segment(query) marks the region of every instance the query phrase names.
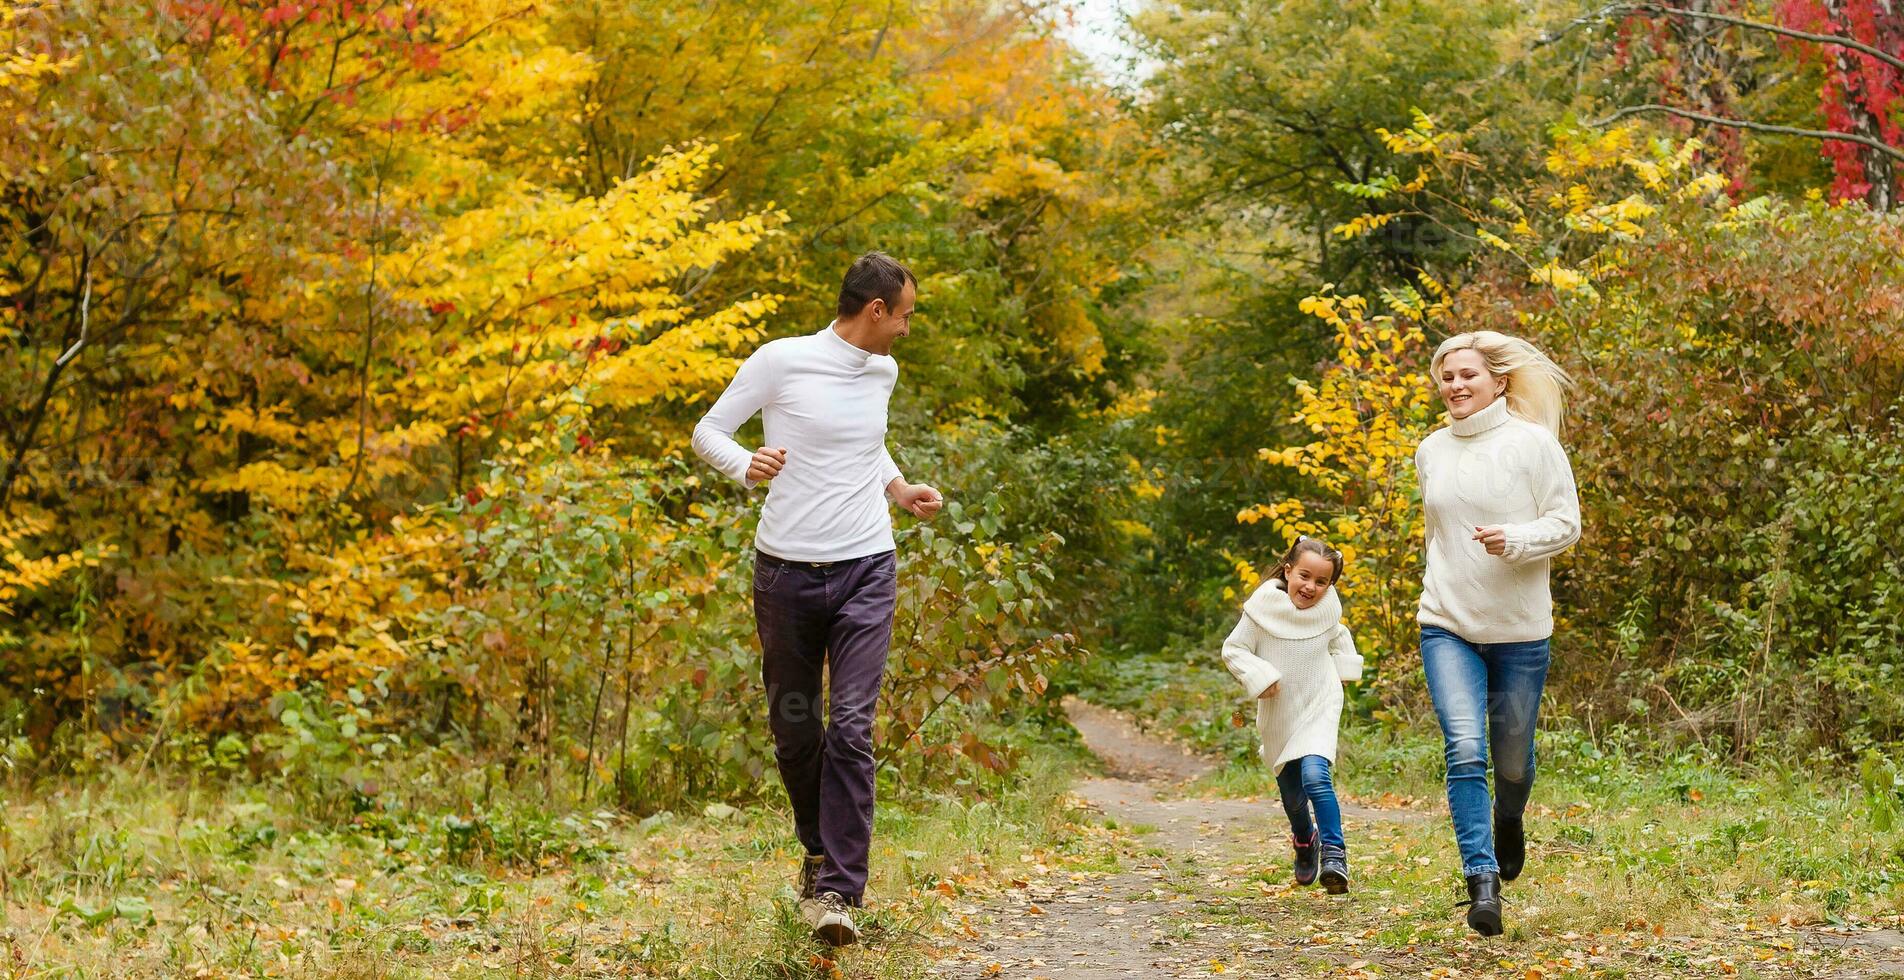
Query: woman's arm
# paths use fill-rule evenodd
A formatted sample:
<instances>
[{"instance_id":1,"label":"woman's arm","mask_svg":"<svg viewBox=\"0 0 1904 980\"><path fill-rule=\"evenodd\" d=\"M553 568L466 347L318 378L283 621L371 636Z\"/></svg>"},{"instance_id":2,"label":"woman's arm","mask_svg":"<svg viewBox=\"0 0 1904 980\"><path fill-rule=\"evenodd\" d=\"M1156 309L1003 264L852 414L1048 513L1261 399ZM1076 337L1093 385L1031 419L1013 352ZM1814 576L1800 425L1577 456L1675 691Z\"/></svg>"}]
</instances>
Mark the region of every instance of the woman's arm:
<instances>
[{"instance_id":1,"label":"woman's arm","mask_svg":"<svg viewBox=\"0 0 1904 980\"><path fill-rule=\"evenodd\" d=\"M1259 635L1258 628L1248 616L1243 616L1223 644L1222 653L1226 666L1243 687L1251 699L1259 698L1271 686L1280 680L1280 671L1272 665L1256 656L1254 651Z\"/></svg>"},{"instance_id":2,"label":"woman's arm","mask_svg":"<svg viewBox=\"0 0 1904 980\"><path fill-rule=\"evenodd\" d=\"M1505 549L1501 557L1510 565L1556 556L1574 544L1581 535L1581 519L1576 487L1569 460L1558 441L1550 437L1538 441L1541 450L1529 472L1532 494L1540 516L1531 521L1503 526Z\"/></svg>"}]
</instances>

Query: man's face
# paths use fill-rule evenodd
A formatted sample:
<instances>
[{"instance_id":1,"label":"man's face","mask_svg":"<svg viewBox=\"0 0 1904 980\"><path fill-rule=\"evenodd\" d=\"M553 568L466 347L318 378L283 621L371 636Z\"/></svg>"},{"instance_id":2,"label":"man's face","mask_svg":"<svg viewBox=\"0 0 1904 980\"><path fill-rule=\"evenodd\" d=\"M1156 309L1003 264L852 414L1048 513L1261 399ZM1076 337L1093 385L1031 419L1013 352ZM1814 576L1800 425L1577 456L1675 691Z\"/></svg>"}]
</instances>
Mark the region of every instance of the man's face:
<instances>
[{"instance_id":1,"label":"man's face","mask_svg":"<svg viewBox=\"0 0 1904 980\"><path fill-rule=\"evenodd\" d=\"M909 335L911 322L915 309L916 291L915 284L909 280L904 284L897 303L889 309L883 299L874 299L874 323L879 337L889 349L894 340Z\"/></svg>"}]
</instances>

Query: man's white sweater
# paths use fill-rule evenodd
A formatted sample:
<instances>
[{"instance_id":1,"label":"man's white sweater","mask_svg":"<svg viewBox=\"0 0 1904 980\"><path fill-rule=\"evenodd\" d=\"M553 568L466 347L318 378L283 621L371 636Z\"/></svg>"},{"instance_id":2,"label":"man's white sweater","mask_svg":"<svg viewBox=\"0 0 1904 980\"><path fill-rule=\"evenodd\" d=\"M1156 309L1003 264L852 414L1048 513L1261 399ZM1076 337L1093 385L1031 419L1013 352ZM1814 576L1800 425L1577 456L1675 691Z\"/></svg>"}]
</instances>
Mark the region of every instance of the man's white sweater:
<instances>
[{"instance_id":1,"label":"man's white sweater","mask_svg":"<svg viewBox=\"0 0 1904 980\"><path fill-rule=\"evenodd\" d=\"M831 325L815 334L776 340L760 347L742 364L731 383L695 428L692 441L695 451L715 468L751 489L756 484L746 478L753 453L733 440L734 432L756 412L762 412L766 445L787 450L785 466L771 482L754 541L758 550L783 559L820 562L859 558L895 549L885 488L901 475L885 444L888 403L897 381L898 367L892 356L872 354L843 339Z\"/></svg>"},{"instance_id":2,"label":"man's white sweater","mask_svg":"<svg viewBox=\"0 0 1904 980\"><path fill-rule=\"evenodd\" d=\"M1414 456L1425 510L1426 565L1417 621L1446 629L1475 644L1543 640L1554 632L1549 577L1551 559L1578 541L1581 531L1580 509L1570 463L1559 441L1545 427L1510 414L1505 397L1425 437ZM1492 556L1473 536L1479 526L1504 526L1506 554Z\"/></svg>"}]
</instances>

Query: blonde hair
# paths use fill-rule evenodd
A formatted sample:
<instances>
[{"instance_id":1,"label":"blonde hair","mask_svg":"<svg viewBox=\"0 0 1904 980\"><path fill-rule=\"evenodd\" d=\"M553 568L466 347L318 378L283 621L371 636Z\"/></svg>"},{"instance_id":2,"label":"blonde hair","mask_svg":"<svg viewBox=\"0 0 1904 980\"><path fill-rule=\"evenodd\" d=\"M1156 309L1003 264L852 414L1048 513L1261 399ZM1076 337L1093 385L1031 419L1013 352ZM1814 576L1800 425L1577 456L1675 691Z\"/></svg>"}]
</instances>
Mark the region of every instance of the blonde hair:
<instances>
[{"instance_id":1,"label":"blonde hair","mask_svg":"<svg viewBox=\"0 0 1904 980\"><path fill-rule=\"evenodd\" d=\"M1509 412L1520 418L1543 426L1556 436L1560 436L1565 410L1565 391L1575 384L1567 372L1529 341L1490 330L1479 330L1455 335L1443 340L1432 357L1429 379L1438 386L1444 357L1456 350L1471 349L1483 356L1489 374L1506 379L1505 396Z\"/></svg>"}]
</instances>

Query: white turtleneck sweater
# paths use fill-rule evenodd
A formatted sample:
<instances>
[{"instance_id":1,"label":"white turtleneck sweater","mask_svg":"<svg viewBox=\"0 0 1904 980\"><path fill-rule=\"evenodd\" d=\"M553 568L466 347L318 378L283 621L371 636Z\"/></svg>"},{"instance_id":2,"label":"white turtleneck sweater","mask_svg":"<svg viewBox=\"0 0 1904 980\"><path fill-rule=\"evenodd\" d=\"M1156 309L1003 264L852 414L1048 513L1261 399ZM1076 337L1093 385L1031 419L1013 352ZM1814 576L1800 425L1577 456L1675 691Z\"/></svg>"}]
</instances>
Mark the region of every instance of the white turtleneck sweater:
<instances>
[{"instance_id":1,"label":"white turtleneck sweater","mask_svg":"<svg viewBox=\"0 0 1904 980\"><path fill-rule=\"evenodd\" d=\"M841 337L830 325L816 334L774 340L760 347L739 367L736 376L693 431L692 446L704 460L751 490L756 484L745 477L754 454L734 441L734 432L756 412L762 413L766 445L787 448L786 464L771 481L754 540L758 550L782 559L823 562L864 557L896 548L884 489L901 475L885 444L888 403L897 381L897 363L891 356L872 354Z\"/></svg>"},{"instance_id":2,"label":"white turtleneck sweater","mask_svg":"<svg viewBox=\"0 0 1904 980\"><path fill-rule=\"evenodd\" d=\"M1341 682L1359 680L1363 664L1347 627L1340 622L1341 606L1333 586L1309 609L1297 609L1280 580L1265 581L1245 603L1241 619L1222 647L1225 664L1256 704L1262 760L1276 772L1288 762L1313 754L1335 761L1337 733L1343 701ZM1264 700L1260 696L1272 683L1280 683L1278 693Z\"/></svg>"},{"instance_id":3,"label":"white turtleneck sweater","mask_svg":"<svg viewBox=\"0 0 1904 980\"><path fill-rule=\"evenodd\" d=\"M1426 565L1417 621L1446 629L1473 643L1521 642L1547 638L1554 632L1549 577L1551 559L1578 541L1581 531L1580 509L1570 463L1559 441L1545 427L1510 414L1505 397L1425 437L1414 456L1425 510ZM1506 554L1493 556L1472 536L1478 526L1504 526Z\"/></svg>"}]
</instances>

